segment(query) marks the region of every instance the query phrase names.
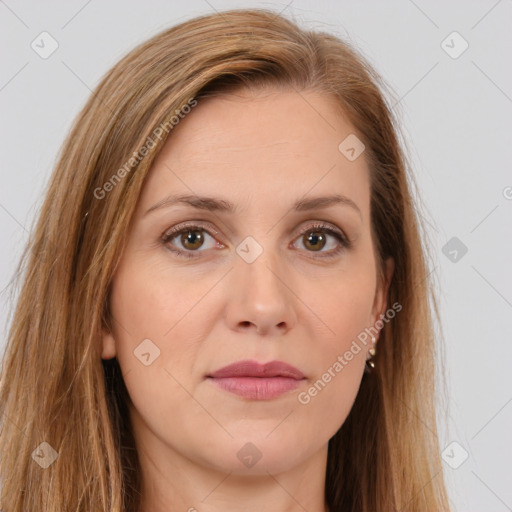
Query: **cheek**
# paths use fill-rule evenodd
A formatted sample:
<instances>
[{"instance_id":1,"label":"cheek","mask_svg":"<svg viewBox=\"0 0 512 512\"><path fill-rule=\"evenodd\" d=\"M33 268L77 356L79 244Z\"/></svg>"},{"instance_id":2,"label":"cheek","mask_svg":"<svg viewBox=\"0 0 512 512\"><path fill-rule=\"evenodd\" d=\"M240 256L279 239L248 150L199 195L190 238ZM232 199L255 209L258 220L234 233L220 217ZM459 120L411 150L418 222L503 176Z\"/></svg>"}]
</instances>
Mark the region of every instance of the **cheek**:
<instances>
[{"instance_id":1,"label":"cheek","mask_svg":"<svg viewBox=\"0 0 512 512\"><path fill-rule=\"evenodd\" d=\"M133 263L129 260L119 269L112 289L111 300L111 309L118 325L116 330L120 342L129 339L130 344L137 343L148 337L169 343L169 339L175 337L174 332L180 328L181 324L187 322L187 315L193 310L207 290L203 280L176 272L170 273L168 269L162 269L158 265L140 264L134 258Z\"/></svg>"},{"instance_id":2,"label":"cheek","mask_svg":"<svg viewBox=\"0 0 512 512\"><path fill-rule=\"evenodd\" d=\"M303 427L306 431L311 428L310 436L316 433L326 438L333 436L344 422L349 414L358 392L363 374L368 344L363 341L371 338L365 335L364 329L369 327L368 320L373 298L371 279L342 280L335 286L330 287L323 300L322 307L319 302L317 311L328 328L323 329L323 334L316 337L314 353L310 355L309 360L313 361L315 370L307 388L297 395L298 408L305 417L318 419L312 422L305 422Z\"/></svg>"},{"instance_id":3,"label":"cheek","mask_svg":"<svg viewBox=\"0 0 512 512\"><path fill-rule=\"evenodd\" d=\"M311 306L312 313L322 319L321 326L322 334L316 335L314 353L310 360L315 360L313 385L309 390L301 403L305 405L309 403L314 404L311 409L319 408L324 410L323 414L334 417L338 420L345 418L348 413L359 388L371 337L365 330L370 327L371 311L374 299L375 275L367 271L354 272L349 276L340 276L338 280L330 283L323 295L317 295Z\"/></svg>"},{"instance_id":4,"label":"cheek","mask_svg":"<svg viewBox=\"0 0 512 512\"><path fill-rule=\"evenodd\" d=\"M191 331L191 326L196 325L197 315L205 310L198 306L198 294L201 290L188 279L188 287L194 286L195 293L180 294L181 285L187 284L175 274L167 279L165 272L152 266L136 265L125 259L124 265L119 268L112 287L111 302L117 355L127 390L136 411L136 416L165 438L166 431L172 437L179 435L180 429L169 424L176 410L187 411L191 418L201 414L201 409L191 397L187 390L199 347L200 333Z\"/></svg>"},{"instance_id":5,"label":"cheek","mask_svg":"<svg viewBox=\"0 0 512 512\"><path fill-rule=\"evenodd\" d=\"M114 334L117 356L124 375L129 375L133 386L133 391L137 396L142 395L142 388L153 396L155 388L161 387L168 391L180 382L187 386L190 375L194 373L200 353L201 345L219 312L208 293L212 285L211 280L206 277L192 276L188 273L172 272L158 265L144 264L135 258L131 259L127 258L116 274L111 293L111 311L114 318ZM171 375L176 378L173 382Z\"/></svg>"},{"instance_id":6,"label":"cheek","mask_svg":"<svg viewBox=\"0 0 512 512\"><path fill-rule=\"evenodd\" d=\"M370 326L372 309L375 297L375 275L367 269L372 267L367 266L342 273L325 284L321 293L316 293L308 304L313 314L321 318L326 334L322 338L325 344L324 349L319 351L327 355L332 355L333 351L347 350L354 339L366 328Z\"/></svg>"}]
</instances>

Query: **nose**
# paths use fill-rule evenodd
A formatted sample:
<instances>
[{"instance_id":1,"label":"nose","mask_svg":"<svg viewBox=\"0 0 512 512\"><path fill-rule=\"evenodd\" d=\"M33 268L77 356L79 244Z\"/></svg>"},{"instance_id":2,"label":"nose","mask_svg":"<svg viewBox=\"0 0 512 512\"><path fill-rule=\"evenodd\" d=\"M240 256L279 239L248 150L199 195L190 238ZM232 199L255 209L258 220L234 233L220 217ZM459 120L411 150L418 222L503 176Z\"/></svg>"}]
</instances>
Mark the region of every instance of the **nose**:
<instances>
[{"instance_id":1,"label":"nose","mask_svg":"<svg viewBox=\"0 0 512 512\"><path fill-rule=\"evenodd\" d=\"M293 284L289 275L271 259L262 255L256 261L249 263L240 258L235 263L235 267L230 274L228 286L230 296L227 314L227 320L231 329L242 332L251 330L260 335L278 336L283 335L291 329L296 322L296 313L295 306L297 298L293 291Z\"/></svg>"}]
</instances>

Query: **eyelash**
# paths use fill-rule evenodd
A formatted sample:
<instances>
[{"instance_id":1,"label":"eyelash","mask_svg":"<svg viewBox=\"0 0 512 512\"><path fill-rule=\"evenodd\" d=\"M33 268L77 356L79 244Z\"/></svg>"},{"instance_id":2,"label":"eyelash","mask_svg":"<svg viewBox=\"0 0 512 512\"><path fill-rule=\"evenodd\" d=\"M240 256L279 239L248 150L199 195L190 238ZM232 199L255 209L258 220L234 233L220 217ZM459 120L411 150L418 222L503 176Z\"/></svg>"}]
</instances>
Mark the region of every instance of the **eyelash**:
<instances>
[{"instance_id":1,"label":"eyelash","mask_svg":"<svg viewBox=\"0 0 512 512\"><path fill-rule=\"evenodd\" d=\"M212 233L204 226L196 224L191 224L189 225L179 225L166 232L162 237L162 241L167 247L171 251L181 257L188 259L198 257L195 253L204 251L185 251L170 246L169 241L185 232L190 231L204 231L213 237ZM330 227L329 225L322 222L311 224L298 235L300 237L309 232L313 232L322 231L334 237L341 244L337 248L329 252L318 257L327 259L336 257L342 250L351 248L351 242L340 232Z\"/></svg>"}]
</instances>

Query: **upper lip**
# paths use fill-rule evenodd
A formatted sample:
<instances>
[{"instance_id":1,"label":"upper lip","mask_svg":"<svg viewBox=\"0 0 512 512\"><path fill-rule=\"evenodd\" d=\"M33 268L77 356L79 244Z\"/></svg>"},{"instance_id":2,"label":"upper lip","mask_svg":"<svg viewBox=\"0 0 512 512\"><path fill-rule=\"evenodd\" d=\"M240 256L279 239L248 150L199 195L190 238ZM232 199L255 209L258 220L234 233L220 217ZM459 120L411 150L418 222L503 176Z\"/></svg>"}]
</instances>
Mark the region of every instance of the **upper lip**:
<instances>
[{"instance_id":1,"label":"upper lip","mask_svg":"<svg viewBox=\"0 0 512 512\"><path fill-rule=\"evenodd\" d=\"M231 364L220 369L208 375L208 377L216 378L239 377L286 377L298 380L305 378L301 371L285 362L279 361L273 361L262 364L255 361L247 360L243 360Z\"/></svg>"}]
</instances>

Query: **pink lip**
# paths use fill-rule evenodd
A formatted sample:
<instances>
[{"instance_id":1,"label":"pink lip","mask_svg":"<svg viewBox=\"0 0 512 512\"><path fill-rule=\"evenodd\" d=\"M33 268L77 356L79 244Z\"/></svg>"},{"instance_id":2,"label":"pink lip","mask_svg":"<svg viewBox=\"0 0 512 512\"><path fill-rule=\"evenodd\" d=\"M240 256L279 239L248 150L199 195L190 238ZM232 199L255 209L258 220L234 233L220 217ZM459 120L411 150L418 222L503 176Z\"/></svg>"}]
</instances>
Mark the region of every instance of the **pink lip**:
<instances>
[{"instance_id":1,"label":"pink lip","mask_svg":"<svg viewBox=\"0 0 512 512\"><path fill-rule=\"evenodd\" d=\"M263 365L255 361L245 360L227 366L218 370L207 376L210 380L225 390L245 398L252 400L265 400L274 398L299 386L301 382L305 377L298 369L286 363L279 361L273 361Z\"/></svg>"}]
</instances>

